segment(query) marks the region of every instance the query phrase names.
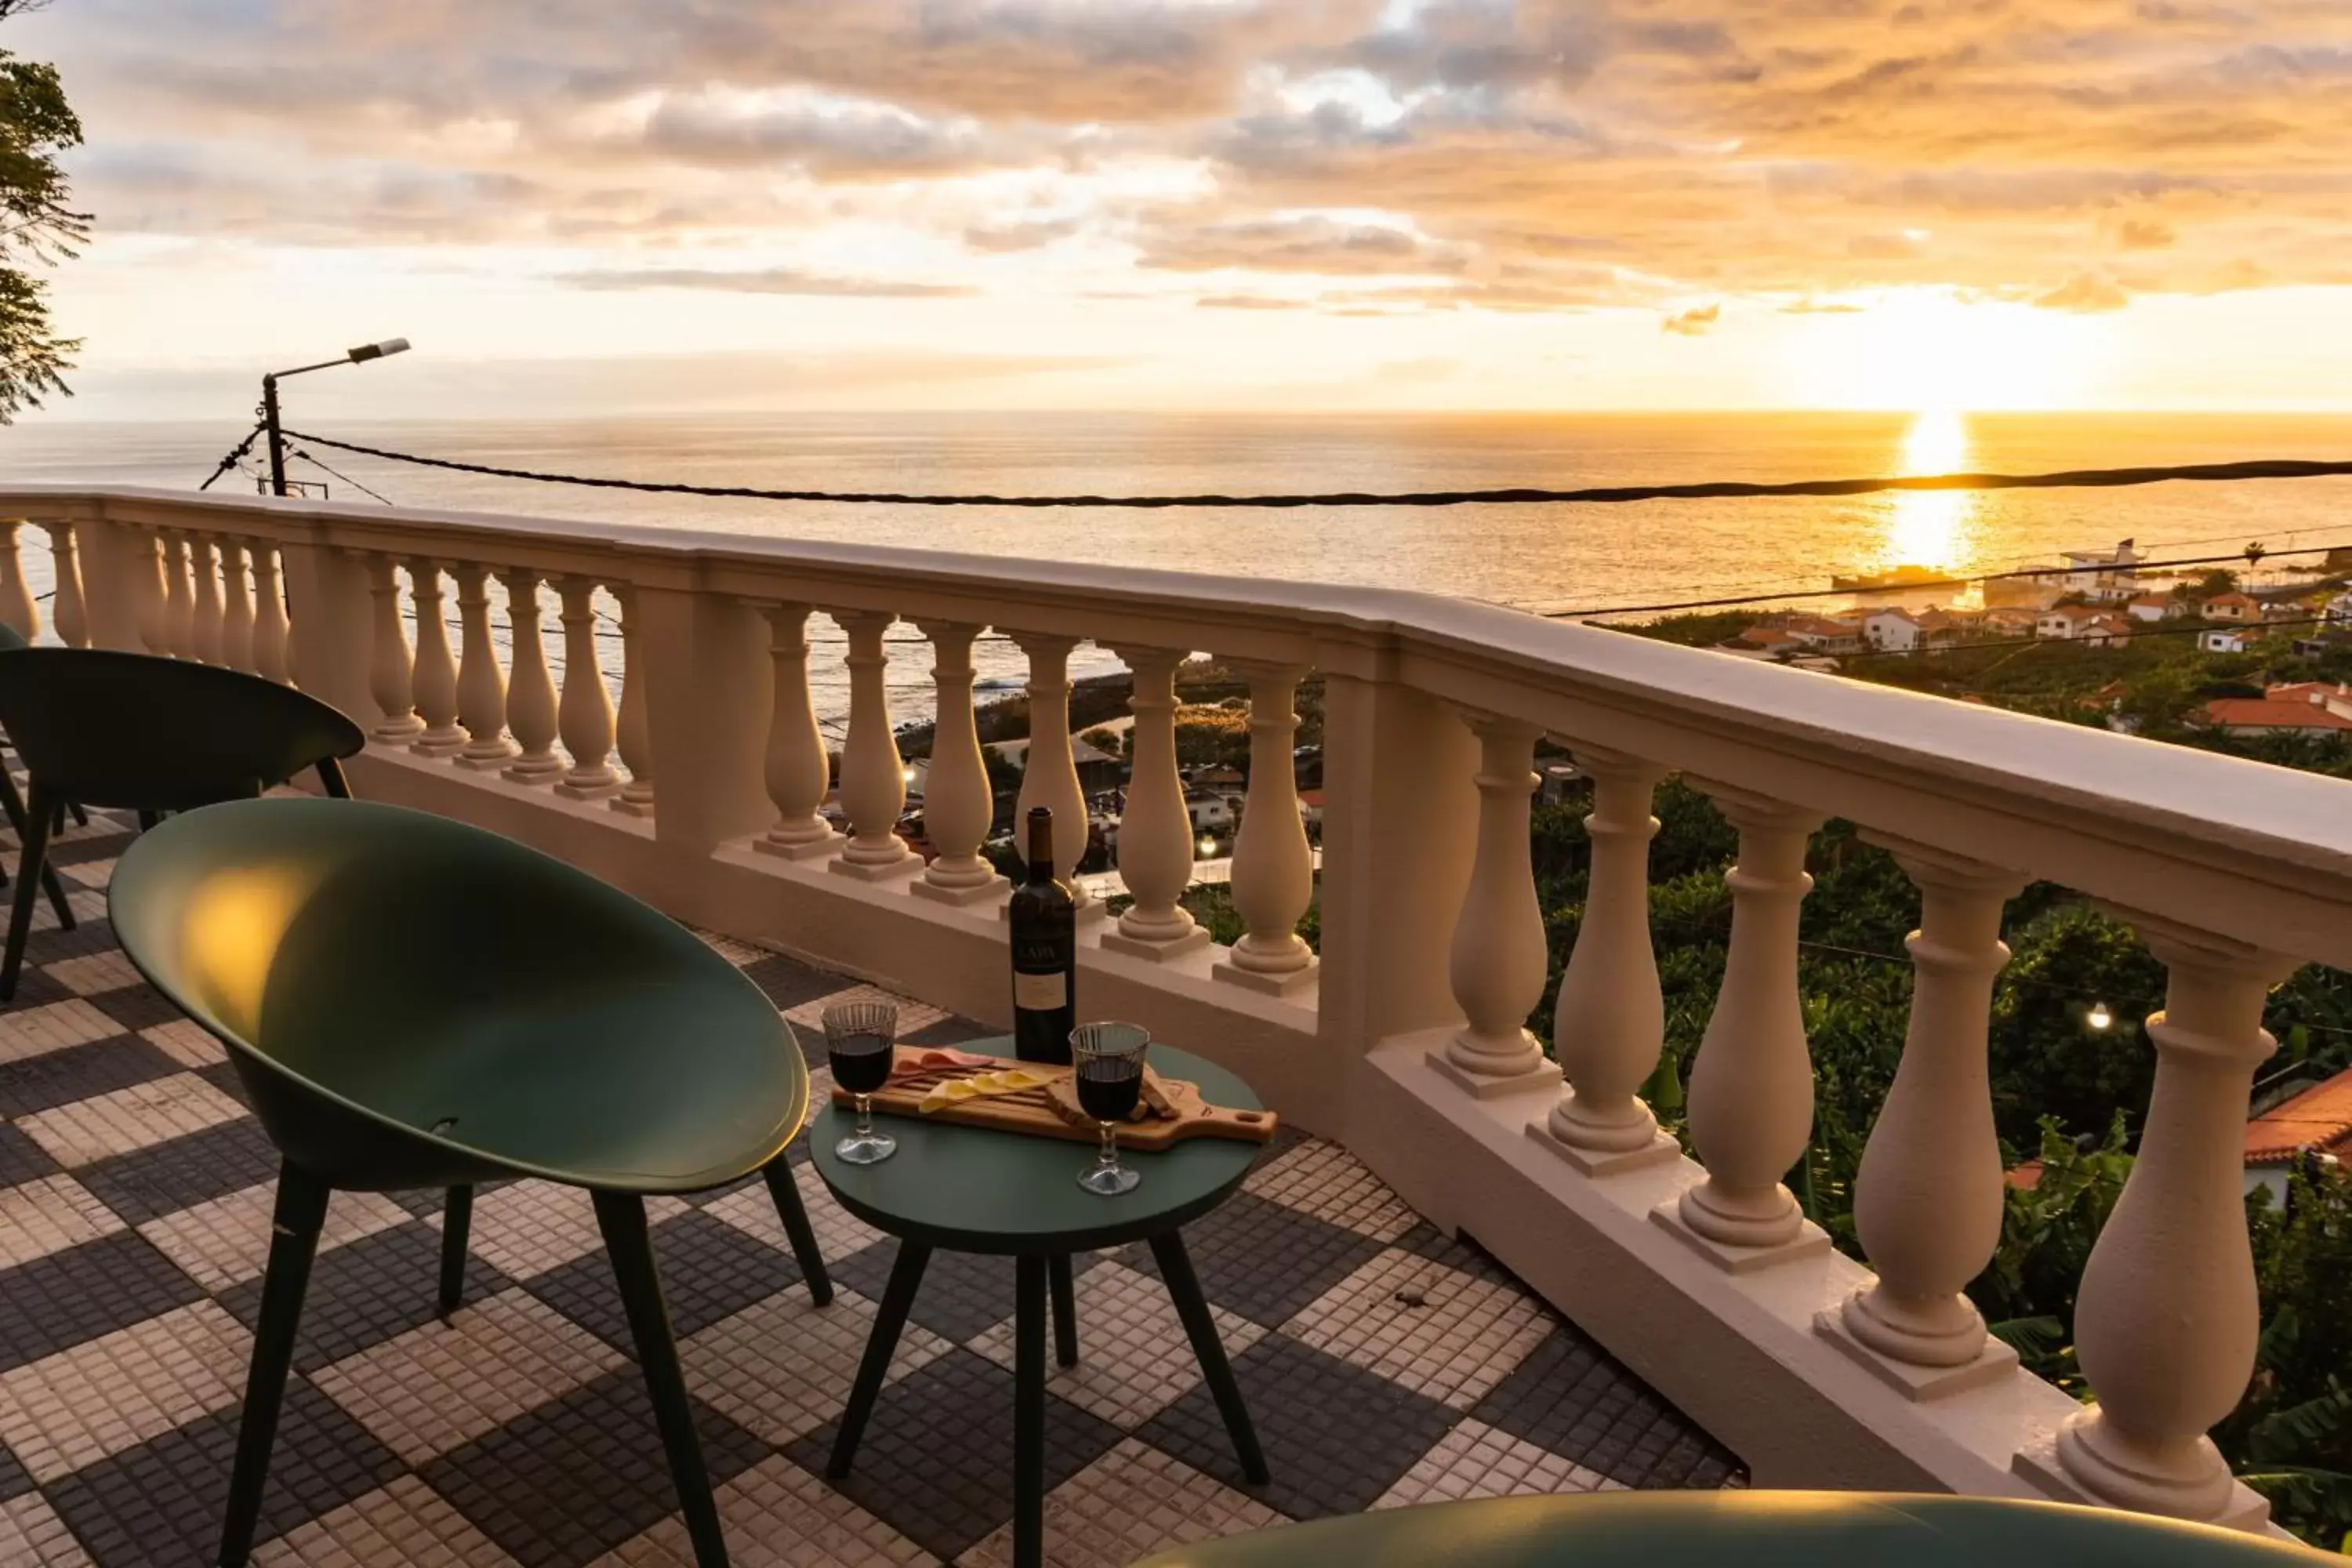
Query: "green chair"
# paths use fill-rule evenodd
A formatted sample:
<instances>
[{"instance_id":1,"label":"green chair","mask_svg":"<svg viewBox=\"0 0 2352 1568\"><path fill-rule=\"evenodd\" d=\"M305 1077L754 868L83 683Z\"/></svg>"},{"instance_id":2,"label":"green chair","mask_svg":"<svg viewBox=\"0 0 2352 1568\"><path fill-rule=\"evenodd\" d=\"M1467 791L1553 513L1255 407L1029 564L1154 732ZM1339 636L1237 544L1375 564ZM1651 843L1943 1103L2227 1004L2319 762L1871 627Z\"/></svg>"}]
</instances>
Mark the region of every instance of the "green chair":
<instances>
[{"instance_id":1,"label":"green chair","mask_svg":"<svg viewBox=\"0 0 2352 1568\"><path fill-rule=\"evenodd\" d=\"M487 1179L539 1178L588 1189L609 1251L698 1564L728 1561L649 1241L644 1198L702 1191L762 1172L820 1305L831 1291L782 1151L808 1114L809 1075L789 1028L760 989L689 931L623 892L506 837L426 814L362 802L275 798L219 805L171 818L122 854L110 886L110 911L125 952L143 975L226 1046L260 1121L282 1154L274 1229L219 1557L226 1568L247 1561L304 1291L331 1190L469 1189Z\"/></svg>"},{"instance_id":2,"label":"green chair","mask_svg":"<svg viewBox=\"0 0 2352 1568\"><path fill-rule=\"evenodd\" d=\"M47 858L48 837L65 802L135 810L144 825L164 813L257 795L314 767L329 795L349 794L337 759L358 753L365 738L355 723L334 708L287 686L226 668L125 651L20 647L0 651L0 721L28 774L28 797L21 813L10 812L23 845L19 879L0 971L0 1000L13 999L35 904L37 878L48 883L63 925L73 923Z\"/></svg>"}]
</instances>

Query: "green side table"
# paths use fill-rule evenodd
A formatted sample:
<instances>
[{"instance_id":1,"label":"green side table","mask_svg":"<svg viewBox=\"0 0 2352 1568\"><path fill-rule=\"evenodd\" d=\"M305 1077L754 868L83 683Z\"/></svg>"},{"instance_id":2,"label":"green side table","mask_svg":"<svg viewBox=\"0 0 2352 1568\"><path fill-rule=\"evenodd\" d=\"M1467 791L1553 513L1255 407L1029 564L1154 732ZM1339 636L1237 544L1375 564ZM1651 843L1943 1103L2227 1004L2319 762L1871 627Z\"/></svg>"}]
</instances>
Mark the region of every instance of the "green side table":
<instances>
[{"instance_id":1,"label":"green side table","mask_svg":"<svg viewBox=\"0 0 2352 1568\"><path fill-rule=\"evenodd\" d=\"M1048 1275L1053 1274L1063 1364L1077 1360L1067 1261L1069 1254L1148 1241L1249 1480L1264 1484L1267 1468L1178 1227L1211 1211L1239 1187L1263 1145L1224 1139L1196 1139L1157 1152L1121 1152L1121 1160L1143 1174L1142 1184L1125 1195L1105 1198L1080 1189L1076 1178L1089 1161L1092 1145L898 1116L881 1121L898 1144L896 1155L875 1165L846 1165L832 1151L852 1120L829 1104L811 1122L810 1140L816 1171L837 1200L857 1219L899 1239L898 1252L831 1455L827 1472L836 1479L848 1474L931 1252L940 1249L1016 1258L1013 1561L1017 1568L1034 1568L1043 1562L1045 1344ZM1193 1081L1212 1104L1255 1110L1262 1103L1239 1079L1195 1055L1154 1043L1150 1062L1163 1077ZM971 1041L972 1051L1011 1055L1010 1037Z\"/></svg>"}]
</instances>

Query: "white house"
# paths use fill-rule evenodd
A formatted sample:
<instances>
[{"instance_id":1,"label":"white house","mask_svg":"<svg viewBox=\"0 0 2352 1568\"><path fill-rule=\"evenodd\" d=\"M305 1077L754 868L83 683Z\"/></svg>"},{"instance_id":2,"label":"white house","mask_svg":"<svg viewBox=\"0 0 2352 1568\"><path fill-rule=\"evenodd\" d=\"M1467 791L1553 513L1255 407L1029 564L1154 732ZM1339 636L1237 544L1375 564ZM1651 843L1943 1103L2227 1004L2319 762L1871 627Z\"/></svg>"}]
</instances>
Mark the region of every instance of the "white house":
<instances>
[{"instance_id":1,"label":"white house","mask_svg":"<svg viewBox=\"0 0 2352 1568\"><path fill-rule=\"evenodd\" d=\"M2143 622L2158 622L2178 612L2179 603L2166 595L2142 595L2130 599L2124 609L2133 620Z\"/></svg>"},{"instance_id":2,"label":"white house","mask_svg":"<svg viewBox=\"0 0 2352 1568\"><path fill-rule=\"evenodd\" d=\"M2323 613L2325 621L2331 624L2352 623L2352 592L2339 594L2326 601Z\"/></svg>"},{"instance_id":3,"label":"white house","mask_svg":"<svg viewBox=\"0 0 2352 1568\"><path fill-rule=\"evenodd\" d=\"M2200 633L2198 642L2199 651L2216 654L2234 654L2245 651L2246 638L2242 632L2221 628L2209 628Z\"/></svg>"},{"instance_id":4,"label":"white house","mask_svg":"<svg viewBox=\"0 0 2352 1568\"><path fill-rule=\"evenodd\" d=\"M2101 646L2108 646L2129 641L2132 635L2131 623L2126 619L2110 614L2095 617L2076 630L2075 638Z\"/></svg>"},{"instance_id":5,"label":"white house","mask_svg":"<svg viewBox=\"0 0 2352 1568\"><path fill-rule=\"evenodd\" d=\"M1899 608L1888 607L1871 611L1863 620L1864 637L1870 647L1880 651L1910 652L1918 646L1920 629L1918 621L1908 613Z\"/></svg>"},{"instance_id":6,"label":"white house","mask_svg":"<svg viewBox=\"0 0 2352 1568\"><path fill-rule=\"evenodd\" d=\"M2211 621L2235 623L2247 623L2260 620L2262 612L2258 601L2242 593L2230 592L2203 600L2200 609L2204 618Z\"/></svg>"},{"instance_id":7,"label":"white house","mask_svg":"<svg viewBox=\"0 0 2352 1568\"><path fill-rule=\"evenodd\" d=\"M2093 623L2103 618L2103 613L2095 606L2082 604L2067 604L2052 606L2038 616L2035 625L2035 637L2042 638L2069 640L2083 637Z\"/></svg>"}]
</instances>

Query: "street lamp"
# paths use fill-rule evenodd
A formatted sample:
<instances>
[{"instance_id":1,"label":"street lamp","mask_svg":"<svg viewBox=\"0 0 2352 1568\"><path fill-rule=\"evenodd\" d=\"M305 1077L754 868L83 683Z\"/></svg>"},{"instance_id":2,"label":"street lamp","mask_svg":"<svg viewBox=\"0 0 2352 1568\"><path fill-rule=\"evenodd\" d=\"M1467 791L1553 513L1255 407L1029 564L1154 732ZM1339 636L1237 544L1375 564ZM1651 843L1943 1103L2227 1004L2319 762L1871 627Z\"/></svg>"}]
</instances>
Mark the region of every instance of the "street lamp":
<instances>
[{"instance_id":1,"label":"street lamp","mask_svg":"<svg viewBox=\"0 0 2352 1568\"><path fill-rule=\"evenodd\" d=\"M404 337L353 347L342 357L266 374L262 382L262 414L268 442L271 493L283 498L288 492L284 466L284 451L277 385L280 378L347 363L360 363L408 351L410 344Z\"/></svg>"}]
</instances>

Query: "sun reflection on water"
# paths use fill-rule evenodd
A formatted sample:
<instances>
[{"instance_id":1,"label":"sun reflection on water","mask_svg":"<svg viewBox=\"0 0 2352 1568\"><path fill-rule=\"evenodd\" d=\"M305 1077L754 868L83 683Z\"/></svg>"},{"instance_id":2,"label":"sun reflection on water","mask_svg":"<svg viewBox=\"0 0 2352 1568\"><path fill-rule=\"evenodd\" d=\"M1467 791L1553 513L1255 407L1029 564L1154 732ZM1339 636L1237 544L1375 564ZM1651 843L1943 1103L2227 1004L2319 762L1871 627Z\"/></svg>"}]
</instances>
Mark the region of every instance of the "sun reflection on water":
<instances>
[{"instance_id":1,"label":"sun reflection on water","mask_svg":"<svg viewBox=\"0 0 2352 1568\"><path fill-rule=\"evenodd\" d=\"M1900 491L1892 494L1885 552L1890 564L1914 564L1948 572L1960 566L1979 502L1975 491ZM1964 470L1970 465L1971 445L1965 416L1953 409L1933 409L1916 413L1903 437L1899 470L1907 476Z\"/></svg>"}]
</instances>

